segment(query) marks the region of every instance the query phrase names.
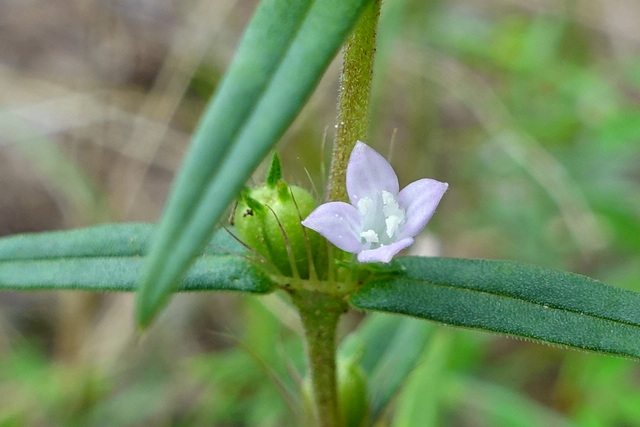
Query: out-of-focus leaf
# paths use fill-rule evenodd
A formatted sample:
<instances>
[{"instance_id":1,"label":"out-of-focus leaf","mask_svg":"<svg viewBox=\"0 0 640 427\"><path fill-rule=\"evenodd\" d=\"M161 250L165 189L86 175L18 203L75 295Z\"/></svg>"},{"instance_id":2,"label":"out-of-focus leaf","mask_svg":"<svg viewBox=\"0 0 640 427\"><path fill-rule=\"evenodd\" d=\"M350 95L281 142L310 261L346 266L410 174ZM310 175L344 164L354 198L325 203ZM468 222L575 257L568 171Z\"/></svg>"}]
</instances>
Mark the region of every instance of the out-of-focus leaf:
<instances>
[{"instance_id":1,"label":"out-of-focus leaf","mask_svg":"<svg viewBox=\"0 0 640 427\"><path fill-rule=\"evenodd\" d=\"M397 401L397 408L394 420L394 427L426 427L442 425L438 421L438 411L442 390L443 374L451 347L451 331L440 328L433 333L424 353L417 366L408 377Z\"/></svg>"},{"instance_id":2,"label":"out-of-focus leaf","mask_svg":"<svg viewBox=\"0 0 640 427\"><path fill-rule=\"evenodd\" d=\"M134 291L147 249L157 227L153 225L140 223L104 225L82 229L10 236L0 240L0 289L34 290L51 289L58 290L69 289L93 291ZM235 241L225 229L214 236L203 255L198 258L181 282L179 290L184 291L213 290L227 290L263 293L273 291L273 284L261 270L256 267L242 255L244 248Z\"/></svg>"},{"instance_id":3,"label":"out-of-focus leaf","mask_svg":"<svg viewBox=\"0 0 640 427\"><path fill-rule=\"evenodd\" d=\"M463 375L449 374L444 376L440 390L443 396L445 406L459 410L469 409L479 413L481 419L485 424L498 427L532 427L543 426L576 427L575 423L559 414L520 394L496 384L493 384Z\"/></svg>"},{"instance_id":4,"label":"out-of-focus leaf","mask_svg":"<svg viewBox=\"0 0 640 427\"><path fill-rule=\"evenodd\" d=\"M613 115L607 120L603 121L597 131L599 130L598 141L610 149L614 149L624 147L635 147L640 140L640 113L635 110L630 111L620 111L617 115Z\"/></svg>"},{"instance_id":5,"label":"out-of-focus leaf","mask_svg":"<svg viewBox=\"0 0 640 427\"><path fill-rule=\"evenodd\" d=\"M412 371L419 360L428 341L432 326L415 319L395 319L389 316L382 316L376 312L370 319L365 320L365 324L350 336L341 347L340 356L344 358L360 357L361 365L368 377L370 406L373 419L379 415L400 388L404 380Z\"/></svg>"},{"instance_id":6,"label":"out-of-focus leaf","mask_svg":"<svg viewBox=\"0 0 640 427\"><path fill-rule=\"evenodd\" d=\"M420 358L431 334L432 326L413 319L403 319L393 339L389 342L386 350L370 377L370 385L369 389L371 413L374 420L382 411L399 390L407 376L412 372Z\"/></svg>"},{"instance_id":7,"label":"out-of-focus leaf","mask_svg":"<svg viewBox=\"0 0 640 427\"><path fill-rule=\"evenodd\" d=\"M358 358L361 366L367 375L371 374L388 348L388 344L393 338L401 324L403 319L398 316L390 315L383 313L369 313L356 330L349 335L340 346L339 353L340 358L345 360L353 358Z\"/></svg>"},{"instance_id":8,"label":"out-of-focus leaf","mask_svg":"<svg viewBox=\"0 0 640 427\"><path fill-rule=\"evenodd\" d=\"M344 39L357 20L369 0L304 0L293 2L286 0L266 0L261 2L241 41L235 59L203 117L195 134L190 152L179 175L164 214L159 233L142 276L137 303L138 322L148 324L176 288L179 280L207 240L223 212L254 169L283 133L303 106Z\"/></svg>"},{"instance_id":9,"label":"out-of-focus leaf","mask_svg":"<svg viewBox=\"0 0 640 427\"><path fill-rule=\"evenodd\" d=\"M406 257L397 261L405 267L404 273L371 281L349 299L356 308L410 315L453 325L479 329L616 355L640 357L640 294L608 286L587 277L508 261L471 260L467 259Z\"/></svg>"}]
</instances>

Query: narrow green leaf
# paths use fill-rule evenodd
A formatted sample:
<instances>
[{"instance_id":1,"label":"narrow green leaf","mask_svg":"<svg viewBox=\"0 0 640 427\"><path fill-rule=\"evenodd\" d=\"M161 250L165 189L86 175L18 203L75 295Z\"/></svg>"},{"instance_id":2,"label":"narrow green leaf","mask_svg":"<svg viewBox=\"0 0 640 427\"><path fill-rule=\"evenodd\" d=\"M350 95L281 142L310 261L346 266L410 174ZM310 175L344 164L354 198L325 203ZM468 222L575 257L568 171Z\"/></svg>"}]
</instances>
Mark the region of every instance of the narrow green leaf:
<instances>
[{"instance_id":1,"label":"narrow green leaf","mask_svg":"<svg viewBox=\"0 0 640 427\"><path fill-rule=\"evenodd\" d=\"M0 262L5 261L70 258L95 257L116 257L139 256L146 253L152 236L157 229L155 225L144 223L128 223L124 224L116 224L100 225L88 228L40 233L12 235L0 239Z\"/></svg>"},{"instance_id":2,"label":"narrow green leaf","mask_svg":"<svg viewBox=\"0 0 640 427\"><path fill-rule=\"evenodd\" d=\"M345 359L358 358L361 366L368 376L372 373L388 348L388 343L393 339L404 319L402 317L381 313L368 313L356 330L349 334L341 344L339 350L339 357Z\"/></svg>"},{"instance_id":3,"label":"narrow green leaf","mask_svg":"<svg viewBox=\"0 0 640 427\"><path fill-rule=\"evenodd\" d=\"M361 366L369 378L369 396L371 415L374 420L383 412L386 406L399 390L406 378L412 372L422 355L431 335L432 326L416 319L402 318L395 316L382 315L382 313L371 313L359 328L347 338L340 348L340 356L345 359L358 358Z\"/></svg>"},{"instance_id":4,"label":"narrow green leaf","mask_svg":"<svg viewBox=\"0 0 640 427\"><path fill-rule=\"evenodd\" d=\"M10 236L0 239L0 290L43 290L134 291L147 249L157 228L154 224L134 224L104 225L82 229ZM273 290L273 284L263 272L242 256L244 249L223 229L211 239L204 253L195 262L181 281L178 290L183 291L220 290L266 293Z\"/></svg>"},{"instance_id":5,"label":"narrow green leaf","mask_svg":"<svg viewBox=\"0 0 640 427\"><path fill-rule=\"evenodd\" d=\"M0 262L7 261L50 259L66 258L142 256L146 254L153 238L157 231L157 225L148 223L121 223L119 224L105 224L79 229L10 235L0 239ZM233 229L217 231L205 247L203 254L212 255L245 254L246 250L232 235Z\"/></svg>"},{"instance_id":6,"label":"narrow green leaf","mask_svg":"<svg viewBox=\"0 0 640 427\"><path fill-rule=\"evenodd\" d=\"M498 261L439 258L406 257L397 260L404 268L404 273L372 280L349 299L356 308L411 315L448 324L514 335L530 339L622 356L640 357L640 294L608 286L587 277L508 261Z\"/></svg>"},{"instance_id":7,"label":"narrow green leaf","mask_svg":"<svg viewBox=\"0 0 640 427\"><path fill-rule=\"evenodd\" d=\"M143 264L143 258L133 256L131 257L96 258L71 258L48 260L5 262L0 265L0 290L73 290L96 291L135 291L140 269ZM211 291L215 290L240 291L255 293L267 293L273 289L272 284L264 274L242 258L230 255L206 256L197 259L182 280L178 291Z\"/></svg>"},{"instance_id":8,"label":"narrow green leaf","mask_svg":"<svg viewBox=\"0 0 640 427\"><path fill-rule=\"evenodd\" d=\"M397 427L429 427L442 425L439 419L440 402L444 380L447 380L444 374L452 344L452 332L439 327L432 335L429 343L415 369L403 384L403 388L397 399L393 425Z\"/></svg>"},{"instance_id":9,"label":"narrow green leaf","mask_svg":"<svg viewBox=\"0 0 640 427\"><path fill-rule=\"evenodd\" d=\"M193 145L177 180L164 214L159 233L144 271L137 301L137 313L140 324L148 324L166 301L190 263L203 246L226 207L241 188L249 175L291 123L307 99L342 42L369 0L302 0L294 2L287 0L264 0L259 6L245 33L231 67L204 115L193 139Z\"/></svg>"},{"instance_id":10,"label":"narrow green leaf","mask_svg":"<svg viewBox=\"0 0 640 427\"><path fill-rule=\"evenodd\" d=\"M370 379L370 401L372 418L376 419L399 390L407 376L412 372L420 358L431 334L432 326L423 322L419 322L414 319L404 319L401 324L375 369L372 373Z\"/></svg>"}]
</instances>

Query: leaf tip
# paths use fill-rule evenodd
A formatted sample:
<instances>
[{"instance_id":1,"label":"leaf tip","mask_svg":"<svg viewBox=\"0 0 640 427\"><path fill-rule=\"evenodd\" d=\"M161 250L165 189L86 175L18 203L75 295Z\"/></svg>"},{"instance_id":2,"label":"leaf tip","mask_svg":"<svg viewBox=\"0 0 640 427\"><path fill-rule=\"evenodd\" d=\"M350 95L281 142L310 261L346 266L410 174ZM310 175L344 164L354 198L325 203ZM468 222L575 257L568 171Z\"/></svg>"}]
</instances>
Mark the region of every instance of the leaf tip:
<instances>
[{"instance_id":1,"label":"leaf tip","mask_svg":"<svg viewBox=\"0 0 640 427\"><path fill-rule=\"evenodd\" d=\"M143 332L146 331L153 320L158 310L157 304L151 305L149 304L148 300L139 295L138 294L136 304L136 322L139 330Z\"/></svg>"},{"instance_id":2,"label":"leaf tip","mask_svg":"<svg viewBox=\"0 0 640 427\"><path fill-rule=\"evenodd\" d=\"M280 180L282 179L282 169L280 160L277 152L274 152L269 170L267 174L266 181L267 185L271 188L275 188Z\"/></svg>"},{"instance_id":3,"label":"leaf tip","mask_svg":"<svg viewBox=\"0 0 640 427\"><path fill-rule=\"evenodd\" d=\"M139 328L144 330L149 327L166 303L171 292L166 286L161 286L162 284L153 278L145 275L141 278L139 287L136 296L136 322ZM165 292L159 292L158 289L165 289Z\"/></svg>"}]
</instances>

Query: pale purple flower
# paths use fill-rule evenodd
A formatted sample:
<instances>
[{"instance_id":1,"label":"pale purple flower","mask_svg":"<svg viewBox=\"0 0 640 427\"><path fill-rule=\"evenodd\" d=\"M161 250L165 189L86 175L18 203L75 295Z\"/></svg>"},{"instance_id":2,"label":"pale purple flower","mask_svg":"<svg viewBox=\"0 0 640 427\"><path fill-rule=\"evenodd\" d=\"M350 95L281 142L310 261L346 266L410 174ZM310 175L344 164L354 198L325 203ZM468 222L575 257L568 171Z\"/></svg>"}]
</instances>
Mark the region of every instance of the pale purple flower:
<instances>
[{"instance_id":1,"label":"pale purple flower","mask_svg":"<svg viewBox=\"0 0 640 427\"><path fill-rule=\"evenodd\" d=\"M400 191L397 177L391 166L383 156L359 140L351 154L346 173L346 185L350 203L338 202L331 202L320 205L301 224L316 231L340 249L355 254L360 262L389 262L395 254L414 243L413 237L420 233L431 218L442 197L449 185L432 179L423 179L413 182Z\"/></svg>"}]
</instances>

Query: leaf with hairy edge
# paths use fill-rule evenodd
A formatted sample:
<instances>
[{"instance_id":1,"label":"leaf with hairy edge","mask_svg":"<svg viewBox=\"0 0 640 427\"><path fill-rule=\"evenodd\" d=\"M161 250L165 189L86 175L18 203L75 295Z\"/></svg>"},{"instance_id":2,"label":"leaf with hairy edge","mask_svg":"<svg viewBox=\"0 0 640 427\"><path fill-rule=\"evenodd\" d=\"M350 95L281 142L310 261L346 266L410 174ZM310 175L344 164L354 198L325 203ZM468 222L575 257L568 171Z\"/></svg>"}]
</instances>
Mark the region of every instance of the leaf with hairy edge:
<instances>
[{"instance_id":1,"label":"leaf with hairy edge","mask_svg":"<svg viewBox=\"0 0 640 427\"><path fill-rule=\"evenodd\" d=\"M328 65L369 0L264 0L259 6L245 33L232 64L205 113L193 138L193 143L184 165L180 172L166 208L159 233L144 270L137 300L137 316L140 324L147 325L163 305L194 258L204 245L218 220L251 173L288 127L312 92Z\"/></svg>"},{"instance_id":2,"label":"leaf with hairy edge","mask_svg":"<svg viewBox=\"0 0 640 427\"><path fill-rule=\"evenodd\" d=\"M150 224L136 223L104 225L75 230L16 235L0 239L0 290L72 290L99 291L135 291L137 282L147 249L158 226ZM263 272L242 256L246 250L231 237L227 231L221 230L212 238L203 254L195 262L182 280L178 290L185 291L218 290L266 293L274 289L273 283Z\"/></svg>"},{"instance_id":3,"label":"leaf with hairy edge","mask_svg":"<svg viewBox=\"0 0 640 427\"><path fill-rule=\"evenodd\" d=\"M122 257L144 255L147 251L152 236L157 229L156 225L145 223L126 223L124 224L115 224L101 225L80 229L12 235L0 239L0 262L7 261L48 259L92 257Z\"/></svg>"},{"instance_id":4,"label":"leaf with hairy edge","mask_svg":"<svg viewBox=\"0 0 640 427\"><path fill-rule=\"evenodd\" d=\"M48 260L20 261L4 262L0 263L0 290L72 290L95 291L119 291L124 292L135 291L140 269L143 264L143 258L132 256L128 257L94 258L64 258ZM221 255L217 256L203 256L196 260L181 281L178 291L238 291L254 293L267 293L273 290L273 284L264 273L249 262L239 257L231 255Z\"/></svg>"},{"instance_id":5,"label":"leaf with hairy edge","mask_svg":"<svg viewBox=\"0 0 640 427\"><path fill-rule=\"evenodd\" d=\"M406 257L395 260L405 269L402 273L369 281L349 299L356 308L409 315L452 325L514 335L540 341L622 356L640 357L640 294L611 287L583 276L507 261L473 260L466 259Z\"/></svg>"}]
</instances>

